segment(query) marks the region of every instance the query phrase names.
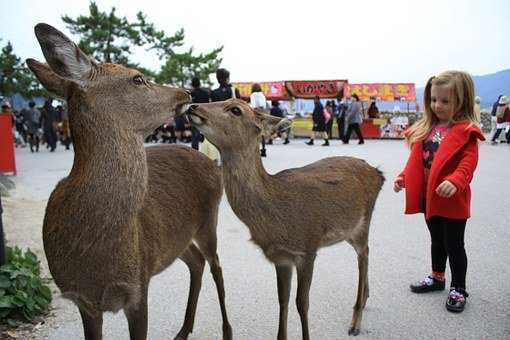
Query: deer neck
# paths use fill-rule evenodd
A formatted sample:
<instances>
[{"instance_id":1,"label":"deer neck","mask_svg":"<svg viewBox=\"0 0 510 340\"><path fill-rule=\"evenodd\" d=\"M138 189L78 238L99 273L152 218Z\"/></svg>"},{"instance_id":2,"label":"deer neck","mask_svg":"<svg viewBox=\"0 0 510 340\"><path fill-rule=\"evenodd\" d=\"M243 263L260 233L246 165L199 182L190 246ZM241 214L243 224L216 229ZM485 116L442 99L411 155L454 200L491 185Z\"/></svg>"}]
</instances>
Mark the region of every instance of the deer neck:
<instances>
[{"instance_id":1,"label":"deer neck","mask_svg":"<svg viewBox=\"0 0 510 340\"><path fill-rule=\"evenodd\" d=\"M104 116L100 121L91 119L88 117L103 117L99 114L89 115L78 115L69 117L73 136L75 155L73 166L68 178L79 193L80 200L90 200L89 209L94 210L98 209L103 210L107 207L108 213L112 218L111 223L117 222L124 223L126 218L137 213L142 205L147 188L148 176L148 171L145 152L142 137L112 119L106 119L109 115ZM107 203L101 200L109 200Z\"/></svg>"},{"instance_id":2,"label":"deer neck","mask_svg":"<svg viewBox=\"0 0 510 340\"><path fill-rule=\"evenodd\" d=\"M251 214L257 214L257 210L263 209L263 204L267 203L268 192L272 185L273 180L269 174L264 169L260 155L258 142L243 150L236 150L235 152L228 150L221 153L223 165L223 176L225 184L225 191L231 205L236 213L244 220L243 217L249 219ZM246 209L247 204L250 208Z\"/></svg>"}]
</instances>

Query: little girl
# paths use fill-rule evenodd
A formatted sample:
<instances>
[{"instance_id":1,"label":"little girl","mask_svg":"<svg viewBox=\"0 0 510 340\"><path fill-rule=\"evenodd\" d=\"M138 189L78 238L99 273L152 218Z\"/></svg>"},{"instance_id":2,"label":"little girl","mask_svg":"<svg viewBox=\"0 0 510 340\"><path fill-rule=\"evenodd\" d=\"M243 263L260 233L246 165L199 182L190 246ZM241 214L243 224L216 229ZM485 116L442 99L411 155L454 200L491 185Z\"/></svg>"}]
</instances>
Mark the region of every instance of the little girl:
<instances>
[{"instance_id":1,"label":"little girl","mask_svg":"<svg viewBox=\"0 0 510 340\"><path fill-rule=\"evenodd\" d=\"M467 296L465 281L467 266L467 258L464 246L464 235L467 218L470 218L470 203L471 193L469 185L478 161L478 140L484 140L474 109L474 85L470 74L458 71L447 71L428 80L424 92L424 116L406 131L406 140L411 150L406 166L394 181L394 191L398 192L405 187L406 194L405 214L424 213L426 223L431 236L432 273L423 280L410 286L411 292L422 293L445 289L445 274L446 262L448 257L452 276L449 294L446 303L447 310L454 312L463 312Z\"/></svg>"}]
</instances>

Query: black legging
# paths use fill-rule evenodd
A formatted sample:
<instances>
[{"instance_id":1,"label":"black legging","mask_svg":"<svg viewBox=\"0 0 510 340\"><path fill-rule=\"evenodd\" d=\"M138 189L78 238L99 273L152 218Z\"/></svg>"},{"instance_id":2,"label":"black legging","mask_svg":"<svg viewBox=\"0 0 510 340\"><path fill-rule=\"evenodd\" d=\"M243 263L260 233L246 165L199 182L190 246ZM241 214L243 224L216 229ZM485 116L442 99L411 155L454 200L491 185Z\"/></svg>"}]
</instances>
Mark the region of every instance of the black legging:
<instances>
[{"instance_id":1,"label":"black legging","mask_svg":"<svg viewBox=\"0 0 510 340\"><path fill-rule=\"evenodd\" d=\"M344 143L348 143L350 139L352 131L355 131L358 137L359 141L359 143L364 143L364 139L361 131L360 126L358 123L354 123L348 125L346 133L343 141Z\"/></svg>"},{"instance_id":2,"label":"black legging","mask_svg":"<svg viewBox=\"0 0 510 340\"><path fill-rule=\"evenodd\" d=\"M431 237L431 248L432 270L436 272L445 272L447 258L449 258L450 269L452 274L451 287L460 288L465 289L465 282L467 267L467 258L464 246L464 236L467 219L452 219L444 217L435 216L426 221Z\"/></svg>"}]
</instances>

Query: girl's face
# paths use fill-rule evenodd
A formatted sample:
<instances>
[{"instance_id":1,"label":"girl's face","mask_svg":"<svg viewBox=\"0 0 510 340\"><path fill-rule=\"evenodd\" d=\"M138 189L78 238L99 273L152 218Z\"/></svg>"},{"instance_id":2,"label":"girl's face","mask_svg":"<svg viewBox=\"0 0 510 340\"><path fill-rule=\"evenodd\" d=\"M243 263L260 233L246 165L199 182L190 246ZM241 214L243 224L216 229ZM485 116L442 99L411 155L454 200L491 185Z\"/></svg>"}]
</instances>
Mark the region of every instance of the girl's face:
<instances>
[{"instance_id":1,"label":"girl's face","mask_svg":"<svg viewBox=\"0 0 510 340\"><path fill-rule=\"evenodd\" d=\"M442 123L449 123L454 114L454 108L453 103L450 96L451 92L451 88L447 85L431 85L431 100L430 105L433 112L441 124Z\"/></svg>"}]
</instances>

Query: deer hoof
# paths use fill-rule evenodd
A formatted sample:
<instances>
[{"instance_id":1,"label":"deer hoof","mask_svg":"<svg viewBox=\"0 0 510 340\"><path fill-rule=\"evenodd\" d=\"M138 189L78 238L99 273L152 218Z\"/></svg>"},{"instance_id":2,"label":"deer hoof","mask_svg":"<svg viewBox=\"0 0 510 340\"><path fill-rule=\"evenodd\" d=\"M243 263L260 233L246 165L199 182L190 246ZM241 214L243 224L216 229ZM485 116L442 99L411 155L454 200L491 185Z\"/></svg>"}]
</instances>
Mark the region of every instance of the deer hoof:
<instances>
[{"instance_id":1,"label":"deer hoof","mask_svg":"<svg viewBox=\"0 0 510 340\"><path fill-rule=\"evenodd\" d=\"M348 332L348 335L352 336L356 336L360 334L360 330L356 328L352 327L351 327Z\"/></svg>"},{"instance_id":2,"label":"deer hoof","mask_svg":"<svg viewBox=\"0 0 510 340\"><path fill-rule=\"evenodd\" d=\"M229 325L223 327L223 340L231 340L233 339L232 330L231 326Z\"/></svg>"},{"instance_id":3,"label":"deer hoof","mask_svg":"<svg viewBox=\"0 0 510 340\"><path fill-rule=\"evenodd\" d=\"M187 335L183 335L179 334L173 339L176 340L187 340L188 338L188 336Z\"/></svg>"}]
</instances>

